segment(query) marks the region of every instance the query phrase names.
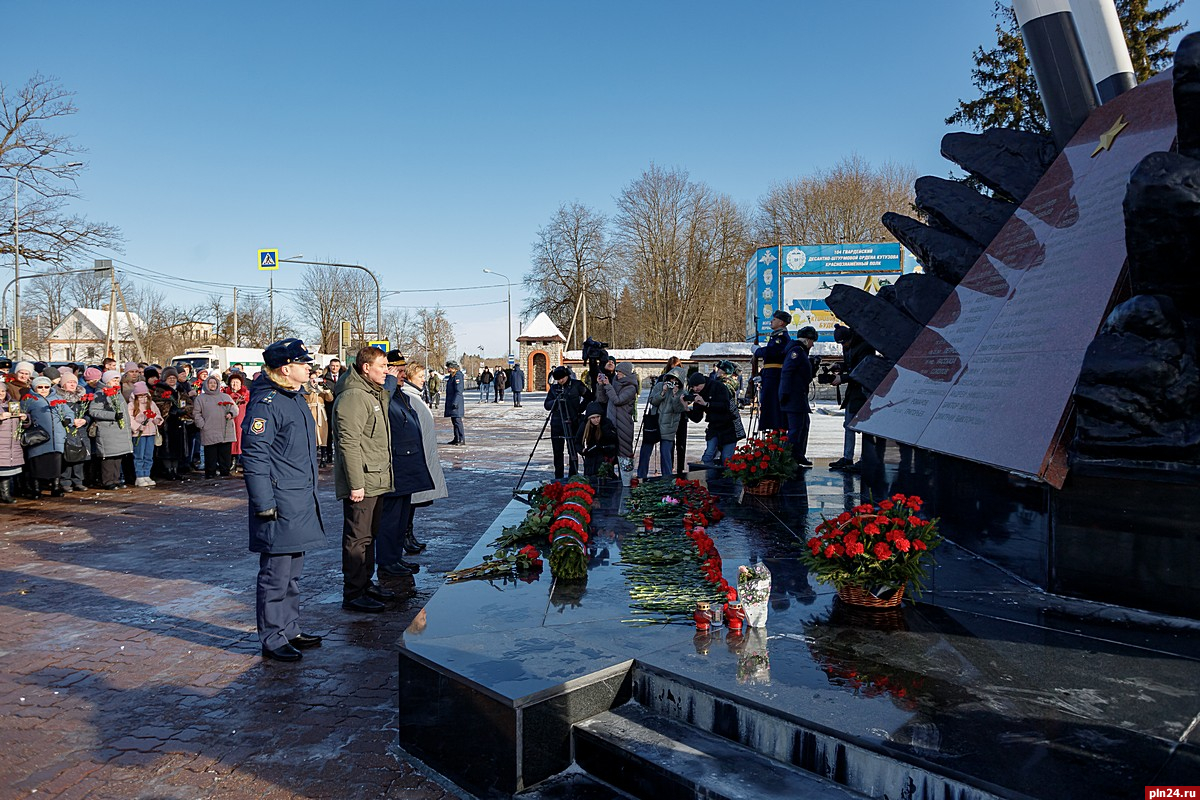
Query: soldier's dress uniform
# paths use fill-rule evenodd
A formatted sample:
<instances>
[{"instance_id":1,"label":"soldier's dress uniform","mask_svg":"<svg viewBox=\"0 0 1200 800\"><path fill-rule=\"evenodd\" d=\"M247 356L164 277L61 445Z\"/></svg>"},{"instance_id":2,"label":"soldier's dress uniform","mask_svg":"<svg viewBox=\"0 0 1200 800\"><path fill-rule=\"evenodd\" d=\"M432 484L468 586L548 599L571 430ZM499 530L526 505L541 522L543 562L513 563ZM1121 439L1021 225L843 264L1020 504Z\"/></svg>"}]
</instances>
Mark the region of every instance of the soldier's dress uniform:
<instances>
[{"instance_id":1,"label":"soldier's dress uniform","mask_svg":"<svg viewBox=\"0 0 1200 800\"><path fill-rule=\"evenodd\" d=\"M277 384L264 372L249 384L250 396L243 422L242 462L249 503L249 550L260 555L256 606L258 631L264 657L288 661L299 660L298 648L319 646L321 638L302 633L299 620L299 579L303 571L304 551L325 545L325 534L318 507L317 490L318 467L315 422L301 389L289 390ZM286 339L263 350L265 366L276 368L292 362L312 361L299 339Z\"/></svg>"},{"instance_id":2,"label":"soldier's dress uniform","mask_svg":"<svg viewBox=\"0 0 1200 800\"><path fill-rule=\"evenodd\" d=\"M763 431L787 429L787 421L779 406L779 389L784 358L790 342L786 327L772 332L766 344L757 348L754 353L755 357L761 360L760 371L760 414L759 429ZM787 312L777 311L774 316L788 323L791 318Z\"/></svg>"},{"instance_id":3,"label":"soldier's dress uniform","mask_svg":"<svg viewBox=\"0 0 1200 800\"><path fill-rule=\"evenodd\" d=\"M788 440L792 447L794 456L803 467L809 464L806 454L811 418L808 394L813 377L813 371L807 348L800 343L801 334L809 334L814 341L817 336L816 330L806 326L798 332L796 340L791 341L784 358L784 365L780 371L781 377L778 393L779 407L786 421Z\"/></svg>"}]
</instances>

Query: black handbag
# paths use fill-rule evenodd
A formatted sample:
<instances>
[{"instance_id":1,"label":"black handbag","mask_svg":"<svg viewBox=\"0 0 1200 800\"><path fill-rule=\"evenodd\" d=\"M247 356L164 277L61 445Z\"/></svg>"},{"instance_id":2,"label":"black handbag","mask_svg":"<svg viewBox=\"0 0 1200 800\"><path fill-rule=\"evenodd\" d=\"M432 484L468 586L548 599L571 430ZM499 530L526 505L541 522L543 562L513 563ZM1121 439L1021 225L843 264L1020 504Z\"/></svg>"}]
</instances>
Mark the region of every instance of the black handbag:
<instances>
[{"instance_id":1,"label":"black handbag","mask_svg":"<svg viewBox=\"0 0 1200 800\"><path fill-rule=\"evenodd\" d=\"M38 446L47 442L51 439L50 435L46 430L36 423L30 423L28 426L24 427L21 433L20 442L23 447L29 448Z\"/></svg>"},{"instance_id":2,"label":"black handbag","mask_svg":"<svg viewBox=\"0 0 1200 800\"><path fill-rule=\"evenodd\" d=\"M70 464L79 463L87 460L90 454L87 438L78 433L66 435L63 454L63 462Z\"/></svg>"}]
</instances>

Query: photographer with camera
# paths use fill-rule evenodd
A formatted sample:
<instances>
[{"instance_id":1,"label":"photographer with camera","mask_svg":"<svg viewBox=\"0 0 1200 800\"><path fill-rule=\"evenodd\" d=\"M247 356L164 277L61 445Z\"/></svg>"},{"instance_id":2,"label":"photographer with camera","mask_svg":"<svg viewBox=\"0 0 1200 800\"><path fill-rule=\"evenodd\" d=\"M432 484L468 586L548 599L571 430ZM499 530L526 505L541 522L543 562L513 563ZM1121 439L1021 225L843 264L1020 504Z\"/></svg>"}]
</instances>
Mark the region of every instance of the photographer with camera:
<instances>
[{"instance_id":1,"label":"photographer with camera","mask_svg":"<svg viewBox=\"0 0 1200 800\"><path fill-rule=\"evenodd\" d=\"M631 362L624 361L616 365L611 377L608 373L608 363L597 379L596 400L604 404L607 416L616 430L618 438L618 455L621 460L622 470L632 470L633 444L635 431L634 416L639 387L638 377L634 370Z\"/></svg>"},{"instance_id":2,"label":"photographer with camera","mask_svg":"<svg viewBox=\"0 0 1200 800\"><path fill-rule=\"evenodd\" d=\"M701 460L704 466L711 467L723 464L734 453L739 437L735 423L736 403L722 377L707 378L698 372L687 377L688 391L681 398L688 418L696 422L707 419L705 457Z\"/></svg>"},{"instance_id":3,"label":"photographer with camera","mask_svg":"<svg viewBox=\"0 0 1200 800\"><path fill-rule=\"evenodd\" d=\"M643 480L648 476L650 459L656 443L660 449L660 470L663 477L673 475L675 442L680 420L685 411L682 399L683 390L686 374L682 367L676 366L657 379L650 392L647 411L643 419L642 441L639 450L638 479Z\"/></svg>"},{"instance_id":4,"label":"photographer with camera","mask_svg":"<svg viewBox=\"0 0 1200 800\"><path fill-rule=\"evenodd\" d=\"M618 448L618 436L615 427L605 416L604 406L595 400L587 405L577 444L579 453L583 456L584 477L596 478L602 464L615 462Z\"/></svg>"},{"instance_id":5,"label":"photographer with camera","mask_svg":"<svg viewBox=\"0 0 1200 800\"><path fill-rule=\"evenodd\" d=\"M806 457L811 411L808 397L809 387L813 378L813 367L808 355L818 338L817 330L811 326L805 326L798 331L785 356L779 388L779 406L786 416L788 440L792 447L794 456L802 468L811 468L814 464Z\"/></svg>"},{"instance_id":6,"label":"photographer with camera","mask_svg":"<svg viewBox=\"0 0 1200 800\"><path fill-rule=\"evenodd\" d=\"M560 479L564 477L564 447L569 449L569 475L578 474L578 459L575 442L584 411L592 397L591 393L583 383L571 376L570 370L564 366L558 366L552 372L544 406L550 414L551 437L554 456L555 478Z\"/></svg>"}]
</instances>

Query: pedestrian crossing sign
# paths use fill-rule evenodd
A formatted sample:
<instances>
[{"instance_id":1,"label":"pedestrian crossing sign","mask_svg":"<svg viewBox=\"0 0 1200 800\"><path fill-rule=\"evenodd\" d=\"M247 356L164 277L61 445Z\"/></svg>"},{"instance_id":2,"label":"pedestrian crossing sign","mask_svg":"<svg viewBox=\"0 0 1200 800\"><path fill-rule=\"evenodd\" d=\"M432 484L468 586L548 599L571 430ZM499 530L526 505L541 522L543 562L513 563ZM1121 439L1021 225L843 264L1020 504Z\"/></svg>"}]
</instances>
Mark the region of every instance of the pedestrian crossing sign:
<instances>
[{"instance_id":1,"label":"pedestrian crossing sign","mask_svg":"<svg viewBox=\"0 0 1200 800\"><path fill-rule=\"evenodd\" d=\"M278 270L278 249L260 249L258 252L258 270Z\"/></svg>"}]
</instances>

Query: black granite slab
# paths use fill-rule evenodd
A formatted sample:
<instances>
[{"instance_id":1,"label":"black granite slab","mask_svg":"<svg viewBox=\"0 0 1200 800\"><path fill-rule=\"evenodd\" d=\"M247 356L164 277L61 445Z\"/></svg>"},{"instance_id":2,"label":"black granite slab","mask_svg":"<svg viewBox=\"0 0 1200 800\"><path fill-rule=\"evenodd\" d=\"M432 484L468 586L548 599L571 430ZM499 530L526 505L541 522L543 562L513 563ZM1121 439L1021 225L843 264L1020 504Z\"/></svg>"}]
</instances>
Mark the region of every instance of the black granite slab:
<instances>
[{"instance_id":1,"label":"black granite slab","mask_svg":"<svg viewBox=\"0 0 1200 800\"><path fill-rule=\"evenodd\" d=\"M740 709L754 709L927 770L963 776L964 784L999 787L1004 795L1117 797L1150 783L1159 770L1186 769L1189 757L1177 744L1200 714L1200 627L1154 617L1113 619L1102 605L1053 596L951 543L943 547L923 601L887 614L850 611L796 559L802 541L818 522L857 504L872 478L817 469L788 484L778 498L743 495L735 482L712 481L727 517L709 529L723 557L725 577L735 583L737 565L761 556L774 575L768 628L740 637L697 635L690 624L630 625L629 597L620 565L620 540L634 525L618 516L620 488L607 489L594 515L594 555L586 587L553 587L548 570L533 582L469 582L441 587L405 636L401 653L400 743L472 791L500 795L527 787L568 766L569 726L628 698L630 668L653 670L722 698L708 725L729 739L738 734ZM478 563L503 524L515 524L526 508L515 502L505 509L463 563Z\"/></svg>"}]
</instances>

